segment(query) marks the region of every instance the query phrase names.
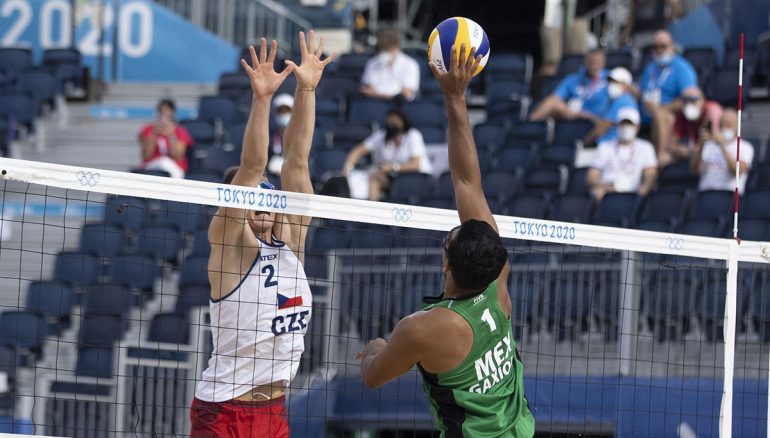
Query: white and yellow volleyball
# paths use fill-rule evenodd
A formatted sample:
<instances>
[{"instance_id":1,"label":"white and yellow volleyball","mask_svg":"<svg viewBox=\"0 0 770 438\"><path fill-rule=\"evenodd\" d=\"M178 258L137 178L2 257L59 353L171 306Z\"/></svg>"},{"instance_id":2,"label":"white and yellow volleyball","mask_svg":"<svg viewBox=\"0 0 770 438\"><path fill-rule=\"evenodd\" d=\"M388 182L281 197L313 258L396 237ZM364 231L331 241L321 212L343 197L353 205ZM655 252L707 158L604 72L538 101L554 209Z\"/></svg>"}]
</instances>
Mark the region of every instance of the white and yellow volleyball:
<instances>
[{"instance_id":1,"label":"white and yellow volleyball","mask_svg":"<svg viewBox=\"0 0 770 438\"><path fill-rule=\"evenodd\" d=\"M487 63L490 52L490 46L488 38L482 27L472 20L462 17L454 17L442 21L431 33L428 43L428 57L438 68L442 73L446 73L450 67L450 52L452 45L455 45L458 55L462 44L466 44L467 55L471 47L476 47L476 55L484 56L473 76L480 73Z\"/></svg>"}]
</instances>

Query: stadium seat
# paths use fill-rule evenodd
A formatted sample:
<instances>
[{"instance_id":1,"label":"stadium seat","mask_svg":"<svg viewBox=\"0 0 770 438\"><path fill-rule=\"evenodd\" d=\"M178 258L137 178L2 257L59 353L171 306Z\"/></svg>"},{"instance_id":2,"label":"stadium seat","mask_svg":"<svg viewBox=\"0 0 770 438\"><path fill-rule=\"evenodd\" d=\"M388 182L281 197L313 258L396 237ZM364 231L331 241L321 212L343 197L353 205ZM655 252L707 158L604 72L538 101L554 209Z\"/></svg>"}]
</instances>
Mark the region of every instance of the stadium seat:
<instances>
[{"instance_id":1,"label":"stadium seat","mask_svg":"<svg viewBox=\"0 0 770 438\"><path fill-rule=\"evenodd\" d=\"M456 206L454 200L450 198L432 198L427 200L422 204L426 207L443 209L456 210Z\"/></svg>"},{"instance_id":2,"label":"stadium seat","mask_svg":"<svg viewBox=\"0 0 770 438\"><path fill-rule=\"evenodd\" d=\"M96 347L110 347L117 341L121 339L125 330L127 325L125 321L120 318L109 316L86 315L82 317L79 334L79 342L81 346Z\"/></svg>"},{"instance_id":3,"label":"stadium seat","mask_svg":"<svg viewBox=\"0 0 770 438\"><path fill-rule=\"evenodd\" d=\"M355 234L355 239L351 239L351 243L350 247L356 249L365 249L388 248L393 247L396 240L393 234L393 229L389 227L376 225L364 224L356 224L353 231Z\"/></svg>"},{"instance_id":4,"label":"stadium seat","mask_svg":"<svg viewBox=\"0 0 770 438\"><path fill-rule=\"evenodd\" d=\"M434 187L433 199L454 199L454 189L451 176L451 173L448 171L441 174L437 180Z\"/></svg>"},{"instance_id":5,"label":"stadium seat","mask_svg":"<svg viewBox=\"0 0 770 438\"><path fill-rule=\"evenodd\" d=\"M671 164L661 169L658 178L659 191L677 191L681 192L689 190L693 190L697 188L699 180L699 176L691 172L689 162Z\"/></svg>"},{"instance_id":6,"label":"stadium seat","mask_svg":"<svg viewBox=\"0 0 770 438\"><path fill-rule=\"evenodd\" d=\"M666 232L664 233L672 232L674 228L673 222L662 220L647 220L643 221L639 220L634 228L641 230L659 232Z\"/></svg>"},{"instance_id":7,"label":"stadium seat","mask_svg":"<svg viewBox=\"0 0 770 438\"><path fill-rule=\"evenodd\" d=\"M238 107L235 101L226 96L204 96L200 98L198 106L198 119L213 121L217 121L226 127L231 125L238 119L239 115Z\"/></svg>"},{"instance_id":8,"label":"stadium seat","mask_svg":"<svg viewBox=\"0 0 770 438\"><path fill-rule=\"evenodd\" d=\"M200 143L209 144L216 142L217 138L215 126L210 120L193 119L195 120L184 120L179 123L181 126L185 128L194 140L196 144Z\"/></svg>"},{"instance_id":9,"label":"stadium seat","mask_svg":"<svg viewBox=\"0 0 770 438\"><path fill-rule=\"evenodd\" d=\"M328 127L330 128L336 126L340 121L340 117L342 110L342 106L339 98L324 98L318 97L316 101L316 124L321 127Z\"/></svg>"},{"instance_id":10,"label":"stadium seat","mask_svg":"<svg viewBox=\"0 0 770 438\"><path fill-rule=\"evenodd\" d=\"M0 345L0 372L3 372L7 374L10 384L12 385L15 379L16 371L19 366L19 360L16 349L10 345ZM0 400L0 408L6 407Z\"/></svg>"},{"instance_id":11,"label":"stadium seat","mask_svg":"<svg viewBox=\"0 0 770 438\"><path fill-rule=\"evenodd\" d=\"M511 293L512 307L511 319L514 326L514 338L523 340L525 327L529 328L531 332L538 332L540 319L543 315L543 303L544 299L543 292L546 285L545 271L550 259L550 255L545 253L522 253L515 254L511 262L511 272L509 276L509 289Z\"/></svg>"},{"instance_id":12,"label":"stadium seat","mask_svg":"<svg viewBox=\"0 0 770 438\"><path fill-rule=\"evenodd\" d=\"M82 314L86 315L127 317L133 304L133 296L130 290L121 286L110 284L103 284L105 285L92 286L85 289L83 296Z\"/></svg>"},{"instance_id":13,"label":"stadium seat","mask_svg":"<svg viewBox=\"0 0 770 438\"><path fill-rule=\"evenodd\" d=\"M749 176L749 180L747 185L754 190L770 190L770 161L765 160L767 161L752 168Z\"/></svg>"},{"instance_id":14,"label":"stadium seat","mask_svg":"<svg viewBox=\"0 0 770 438\"><path fill-rule=\"evenodd\" d=\"M175 264L182 249L184 244L184 239L182 234L178 228L169 226L147 226L140 229L135 246L138 253L146 255L158 260L168 261Z\"/></svg>"},{"instance_id":15,"label":"stadium seat","mask_svg":"<svg viewBox=\"0 0 770 438\"><path fill-rule=\"evenodd\" d=\"M193 285L181 287L177 296L177 300L175 304L175 312L180 313L188 313L192 308L201 307L209 307L211 295L211 289L208 284L204 286L198 285Z\"/></svg>"},{"instance_id":16,"label":"stadium seat","mask_svg":"<svg viewBox=\"0 0 770 438\"><path fill-rule=\"evenodd\" d=\"M593 199L590 195L566 194L556 198L552 205L549 216L550 220L581 223L586 223L590 216L593 205Z\"/></svg>"},{"instance_id":17,"label":"stadium seat","mask_svg":"<svg viewBox=\"0 0 770 438\"><path fill-rule=\"evenodd\" d=\"M506 125L500 122L486 122L475 125L473 129L473 134L477 147L481 149L493 150L502 145L505 144L508 131L508 129Z\"/></svg>"},{"instance_id":18,"label":"stadium seat","mask_svg":"<svg viewBox=\"0 0 770 438\"><path fill-rule=\"evenodd\" d=\"M227 150L217 147L212 148L209 148L207 156L203 160L203 171L222 174L231 167L239 165L241 158L241 148Z\"/></svg>"},{"instance_id":19,"label":"stadium seat","mask_svg":"<svg viewBox=\"0 0 770 438\"><path fill-rule=\"evenodd\" d=\"M587 183L587 175L590 168L586 167L581 168L576 168L571 170L569 174L568 181L565 192L569 194L586 194L590 193L590 189Z\"/></svg>"},{"instance_id":20,"label":"stadium seat","mask_svg":"<svg viewBox=\"0 0 770 438\"><path fill-rule=\"evenodd\" d=\"M696 283L698 287L696 296L695 313L700 323L700 327L708 342L724 342L724 324L726 297L727 293L726 284L727 275L724 269L716 268L700 269L695 274ZM737 300L742 301L747 297L739 296ZM742 319L742 313L739 313L739 319ZM738 305L739 311L743 306Z\"/></svg>"},{"instance_id":21,"label":"stadium seat","mask_svg":"<svg viewBox=\"0 0 770 438\"><path fill-rule=\"evenodd\" d=\"M399 203L405 202L413 205L417 205L430 196L433 191L433 179L431 175L422 173L401 173L392 180L389 195L389 201Z\"/></svg>"},{"instance_id":22,"label":"stadium seat","mask_svg":"<svg viewBox=\"0 0 770 438\"><path fill-rule=\"evenodd\" d=\"M65 284L52 281L38 281L30 283L27 290L26 305L26 309L44 316L48 325L48 334L57 335L65 328L69 325L71 311L75 301L75 294L73 290Z\"/></svg>"},{"instance_id":23,"label":"stadium seat","mask_svg":"<svg viewBox=\"0 0 770 438\"><path fill-rule=\"evenodd\" d=\"M762 343L767 344L770 342L770 279L766 270L763 272L757 272L750 286L751 295L750 299L749 316L753 321L759 335Z\"/></svg>"},{"instance_id":24,"label":"stadium seat","mask_svg":"<svg viewBox=\"0 0 770 438\"><path fill-rule=\"evenodd\" d=\"M741 217L746 218L770 219L770 190L759 190L750 192L744 195L741 201L740 210Z\"/></svg>"},{"instance_id":25,"label":"stadium seat","mask_svg":"<svg viewBox=\"0 0 770 438\"><path fill-rule=\"evenodd\" d=\"M723 222L718 219L693 219L686 222L681 226L678 232L682 234L695 235L707 237L723 237Z\"/></svg>"},{"instance_id":26,"label":"stadium seat","mask_svg":"<svg viewBox=\"0 0 770 438\"><path fill-rule=\"evenodd\" d=\"M509 172L492 172L483 176L482 182L484 193L488 198L494 199L496 203L502 202L510 198L517 193L519 182L519 178L516 174Z\"/></svg>"},{"instance_id":27,"label":"stadium seat","mask_svg":"<svg viewBox=\"0 0 770 438\"><path fill-rule=\"evenodd\" d=\"M610 51L606 53L606 69L610 70L617 67L624 67L630 71L634 71L636 66L634 62L635 58L634 53L626 49L622 49L620 50Z\"/></svg>"},{"instance_id":28,"label":"stadium seat","mask_svg":"<svg viewBox=\"0 0 770 438\"><path fill-rule=\"evenodd\" d=\"M99 278L100 272L100 267L98 259L91 255L80 252L72 251L63 251L57 255L54 269L53 280L64 283L79 286L86 286L96 284Z\"/></svg>"},{"instance_id":29,"label":"stadium seat","mask_svg":"<svg viewBox=\"0 0 770 438\"><path fill-rule=\"evenodd\" d=\"M332 143L334 148L348 151L362 142L371 135L372 131L370 126L352 125L341 125L333 129L333 141Z\"/></svg>"},{"instance_id":30,"label":"stadium seat","mask_svg":"<svg viewBox=\"0 0 770 438\"><path fill-rule=\"evenodd\" d=\"M311 161L311 176L314 181L319 181L331 175L339 173L344 166L347 155L345 151L335 149L331 150L326 150L315 153Z\"/></svg>"},{"instance_id":31,"label":"stadium seat","mask_svg":"<svg viewBox=\"0 0 770 438\"><path fill-rule=\"evenodd\" d=\"M200 229L193 233L191 249L189 255L190 256L203 256L208 257L211 249L210 244L208 238L208 229Z\"/></svg>"},{"instance_id":32,"label":"stadium seat","mask_svg":"<svg viewBox=\"0 0 770 438\"><path fill-rule=\"evenodd\" d=\"M435 77L431 74L421 76L420 93L420 97L424 99L428 99L435 100L441 102L443 101L443 91Z\"/></svg>"},{"instance_id":33,"label":"stadium seat","mask_svg":"<svg viewBox=\"0 0 770 438\"><path fill-rule=\"evenodd\" d=\"M121 253L125 245L125 232L116 226L99 223L90 223L83 226L80 239L80 251L99 257L112 257Z\"/></svg>"},{"instance_id":34,"label":"stadium seat","mask_svg":"<svg viewBox=\"0 0 770 438\"><path fill-rule=\"evenodd\" d=\"M223 175L221 172L207 171L202 171L189 172L185 175L185 179L196 181L210 182L215 183L221 183L223 180Z\"/></svg>"},{"instance_id":35,"label":"stadium seat","mask_svg":"<svg viewBox=\"0 0 770 438\"><path fill-rule=\"evenodd\" d=\"M18 75L32 67L33 63L32 50L28 48L2 47L0 50L0 65L13 71L17 75Z\"/></svg>"},{"instance_id":36,"label":"stadium seat","mask_svg":"<svg viewBox=\"0 0 770 438\"><path fill-rule=\"evenodd\" d=\"M642 289L642 301L643 311L655 335L656 339L660 342L682 338L688 330L689 316L692 310L693 294L693 274L691 270L681 266L673 266L658 264L656 270L645 274L647 280L643 280L645 285Z\"/></svg>"},{"instance_id":37,"label":"stadium seat","mask_svg":"<svg viewBox=\"0 0 770 438\"><path fill-rule=\"evenodd\" d=\"M597 225L628 227L633 225L640 205L642 200L638 194L634 193L608 193L603 197L598 206L593 219L593 223Z\"/></svg>"},{"instance_id":38,"label":"stadium seat","mask_svg":"<svg viewBox=\"0 0 770 438\"><path fill-rule=\"evenodd\" d=\"M95 377L100 378L112 378L115 374L113 367L114 359L114 349L110 346L79 346L78 351L77 360L75 370L75 374L79 376Z\"/></svg>"},{"instance_id":39,"label":"stadium seat","mask_svg":"<svg viewBox=\"0 0 770 438\"><path fill-rule=\"evenodd\" d=\"M503 80L488 84L486 88L486 105L489 120L496 120L500 119L509 120L516 122L522 119L524 113L522 103L522 98L528 94L528 88L526 84L518 81Z\"/></svg>"},{"instance_id":40,"label":"stadium seat","mask_svg":"<svg viewBox=\"0 0 770 438\"><path fill-rule=\"evenodd\" d=\"M333 228L317 228L315 231L309 246L312 252L322 254L334 249L342 249L350 247L351 234L349 230Z\"/></svg>"},{"instance_id":41,"label":"stadium seat","mask_svg":"<svg viewBox=\"0 0 770 438\"><path fill-rule=\"evenodd\" d=\"M49 73L42 71L31 71L20 74L16 86L17 91L24 94L34 96L38 104L47 104L52 110L55 106L56 97L60 91L60 85L56 77Z\"/></svg>"},{"instance_id":42,"label":"stadium seat","mask_svg":"<svg viewBox=\"0 0 770 438\"><path fill-rule=\"evenodd\" d=\"M492 166L492 170L502 172L524 172L531 168L535 161L535 157L532 150L529 150L524 148L506 147L496 153Z\"/></svg>"},{"instance_id":43,"label":"stadium seat","mask_svg":"<svg viewBox=\"0 0 770 438\"><path fill-rule=\"evenodd\" d=\"M540 219L546 219L546 213L549 203L547 197L540 195L528 195L524 194L515 197L507 202L503 209L504 214L513 216Z\"/></svg>"},{"instance_id":44,"label":"stadium seat","mask_svg":"<svg viewBox=\"0 0 770 438\"><path fill-rule=\"evenodd\" d=\"M206 206L198 204L183 202L170 201L161 204L158 209L149 211L148 219L144 225L169 226L176 228L183 233L190 233L202 228L206 228L210 222L215 207ZM220 178L214 182L222 182Z\"/></svg>"},{"instance_id":45,"label":"stadium seat","mask_svg":"<svg viewBox=\"0 0 770 438\"><path fill-rule=\"evenodd\" d=\"M423 99L405 103L403 106L403 110L413 126L419 129L426 127L441 128L446 128L446 119L444 106L433 100Z\"/></svg>"},{"instance_id":46,"label":"stadium seat","mask_svg":"<svg viewBox=\"0 0 770 438\"><path fill-rule=\"evenodd\" d=\"M563 146L559 145L552 145L547 147L543 150L540 158L541 166L545 167L564 166L571 168L574 166L577 152L576 147L572 145Z\"/></svg>"},{"instance_id":47,"label":"stadium seat","mask_svg":"<svg viewBox=\"0 0 770 438\"><path fill-rule=\"evenodd\" d=\"M147 217L147 208L146 201L140 198L120 196L109 197L105 205L105 211L104 224L116 226L122 229L137 230L141 227Z\"/></svg>"},{"instance_id":48,"label":"stadium seat","mask_svg":"<svg viewBox=\"0 0 770 438\"><path fill-rule=\"evenodd\" d=\"M30 132L34 132L34 122L38 112L37 104L36 100L26 94L20 93L0 95L0 116L8 116L13 117L16 127L23 126L27 128Z\"/></svg>"},{"instance_id":49,"label":"stadium seat","mask_svg":"<svg viewBox=\"0 0 770 438\"><path fill-rule=\"evenodd\" d=\"M556 341L562 341L573 338L579 333L587 330L589 311L589 301L592 291L591 273L578 270L562 270L557 272L546 288L547 297L545 305L545 312L549 326L555 333Z\"/></svg>"},{"instance_id":50,"label":"stadium seat","mask_svg":"<svg viewBox=\"0 0 770 438\"><path fill-rule=\"evenodd\" d=\"M770 240L770 222L766 219L757 219L741 218L739 225L739 236L741 240L760 241L766 241ZM732 227L728 228L726 237L732 237Z\"/></svg>"},{"instance_id":51,"label":"stadium seat","mask_svg":"<svg viewBox=\"0 0 770 438\"><path fill-rule=\"evenodd\" d=\"M370 54L348 53L340 55L336 63L337 65L333 76L343 76L352 78L356 80L360 80L362 76L367 63L372 56Z\"/></svg>"},{"instance_id":52,"label":"stadium seat","mask_svg":"<svg viewBox=\"0 0 770 438\"><path fill-rule=\"evenodd\" d=\"M556 122L554 130L554 137L552 144L560 146L572 146L578 141L582 142L582 140L594 127L593 123L587 120L577 119L579 120L565 120Z\"/></svg>"},{"instance_id":53,"label":"stadium seat","mask_svg":"<svg viewBox=\"0 0 770 438\"><path fill-rule=\"evenodd\" d=\"M224 73L220 76L218 84L218 95L228 96L234 99L238 99L245 94L251 94L251 82L248 76L241 72L234 72L232 73Z\"/></svg>"},{"instance_id":54,"label":"stadium seat","mask_svg":"<svg viewBox=\"0 0 770 438\"><path fill-rule=\"evenodd\" d=\"M732 215L734 208L734 201L735 193L731 191L714 190L700 191L695 197L693 204L690 209L689 218L699 220L721 219Z\"/></svg>"},{"instance_id":55,"label":"stadium seat","mask_svg":"<svg viewBox=\"0 0 770 438\"><path fill-rule=\"evenodd\" d=\"M170 343L181 344L189 344L189 337L190 322L186 315L175 313L160 313L153 317L147 339L150 342Z\"/></svg>"},{"instance_id":56,"label":"stadium seat","mask_svg":"<svg viewBox=\"0 0 770 438\"><path fill-rule=\"evenodd\" d=\"M6 311L0 314L0 344L10 346L29 351L36 355L39 355L43 341L48 333L48 327L46 321L41 315L28 311L19 310L21 311Z\"/></svg>"},{"instance_id":57,"label":"stadium seat","mask_svg":"<svg viewBox=\"0 0 770 438\"><path fill-rule=\"evenodd\" d=\"M358 91L360 87L359 81L355 78L336 76L323 77L325 78L319 83L317 94L317 98L330 99L328 98L338 99L342 101L346 100L348 96L352 95Z\"/></svg>"},{"instance_id":58,"label":"stadium seat","mask_svg":"<svg viewBox=\"0 0 770 438\"><path fill-rule=\"evenodd\" d=\"M522 191L528 194L543 193L549 193L553 194L559 191L562 184L563 175L560 170L553 168L537 168L529 171L525 176Z\"/></svg>"},{"instance_id":59,"label":"stadium seat","mask_svg":"<svg viewBox=\"0 0 770 438\"><path fill-rule=\"evenodd\" d=\"M80 52L74 48L57 48L43 50L42 61L43 66L58 77L62 81L73 85L86 86L83 82L84 68L82 64L82 57Z\"/></svg>"},{"instance_id":60,"label":"stadium seat","mask_svg":"<svg viewBox=\"0 0 770 438\"><path fill-rule=\"evenodd\" d=\"M716 54L714 49L709 47L705 47L703 48L689 48L684 50L683 57L688 60L694 69L699 73L711 71L716 67ZM733 83L735 86L735 79Z\"/></svg>"},{"instance_id":61,"label":"stadium seat","mask_svg":"<svg viewBox=\"0 0 770 438\"><path fill-rule=\"evenodd\" d=\"M445 144L447 141L447 129L442 127L420 127L419 130L423 137L423 142L429 145L432 144Z\"/></svg>"},{"instance_id":62,"label":"stadium seat","mask_svg":"<svg viewBox=\"0 0 770 438\"><path fill-rule=\"evenodd\" d=\"M194 256L185 258L180 271L179 286L181 288L188 286L209 286L208 265L208 256Z\"/></svg>"},{"instance_id":63,"label":"stadium seat","mask_svg":"<svg viewBox=\"0 0 770 438\"><path fill-rule=\"evenodd\" d=\"M562 78L569 74L577 72L584 64L584 55L581 55L566 55L561 58L557 71L556 78Z\"/></svg>"},{"instance_id":64,"label":"stadium seat","mask_svg":"<svg viewBox=\"0 0 770 438\"><path fill-rule=\"evenodd\" d=\"M685 193L677 192L656 192L647 196L640 211L638 220L641 222L648 221L666 221L670 222L674 220L678 221L682 219L687 206L688 198Z\"/></svg>"},{"instance_id":65,"label":"stadium seat","mask_svg":"<svg viewBox=\"0 0 770 438\"><path fill-rule=\"evenodd\" d=\"M738 89L736 84L739 71L737 68L719 69L712 75L705 90L705 94L707 98L718 102L724 107L728 107L737 108L738 102ZM748 76L748 72L744 70L743 88L744 86L744 104L745 106L747 94L745 90L750 89L751 84Z\"/></svg>"},{"instance_id":66,"label":"stadium seat","mask_svg":"<svg viewBox=\"0 0 770 438\"><path fill-rule=\"evenodd\" d=\"M537 142L541 144L546 144L549 135L547 122L538 122L528 121L526 122L522 122L518 124L509 132L509 140L518 139L525 139Z\"/></svg>"},{"instance_id":67,"label":"stadium seat","mask_svg":"<svg viewBox=\"0 0 770 438\"><path fill-rule=\"evenodd\" d=\"M487 64L484 71L484 79L486 84L489 84L501 81L517 81L524 85L524 89L527 90L532 77L533 63L531 55L527 53L504 52L502 53L495 53L495 62Z\"/></svg>"},{"instance_id":68,"label":"stadium seat","mask_svg":"<svg viewBox=\"0 0 770 438\"><path fill-rule=\"evenodd\" d=\"M151 292L154 286L155 280L161 276L161 269L153 259L142 255L123 255L113 259L109 268L109 276L112 284L122 285L132 289L147 292Z\"/></svg>"},{"instance_id":69,"label":"stadium seat","mask_svg":"<svg viewBox=\"0 0 770 438\"><path fill-rule=\"evenodd\" d=\"M389 102L381 100L361 98L351 98L348 108L347 117L348 124L369 125L373 123L381 124L384 123L385 117L391 106Z\"/></svg>"},{"instance_id":70,"label":"stadium seat","mask_svg":"<svg viewBox=\"0 0 770 438\"><path fill-rule=\"evenodd\" d=\"M274 96L277 96L281 94L285 94L294 95L296 88L297 83L295 75L291 74L284 81L279 87Z\"/></svg>"}]
</instances>

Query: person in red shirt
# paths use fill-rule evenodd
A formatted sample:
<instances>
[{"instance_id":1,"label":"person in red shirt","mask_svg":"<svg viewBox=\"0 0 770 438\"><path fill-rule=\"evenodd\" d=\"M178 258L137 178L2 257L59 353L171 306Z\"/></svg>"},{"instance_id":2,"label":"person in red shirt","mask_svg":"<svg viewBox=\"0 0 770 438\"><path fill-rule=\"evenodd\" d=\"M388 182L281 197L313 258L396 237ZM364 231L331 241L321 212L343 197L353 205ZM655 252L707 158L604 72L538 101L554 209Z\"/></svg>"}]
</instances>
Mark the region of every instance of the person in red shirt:
<instances>
[{"instance_id":1,"label":"person in red shirt","mask_svg":"<svg viewBox=\"0 0 770 438\"><path fill-rule=\"evenodd\" d=\"M143 127L138 137L142 148L142 163L141 168L147 170L160 170L168 172L173 178L184 178L188 165L186 156L187 150L193 143L191 136L184 127L177 124L175 118L175 105L173 101L166 99L159 101L157 107L158 116L156 121Z\"/></svg>"},{"instance_id":2,"label":"person in red shirt","mask_svg":"<svg viewBox=\"0 0 770 438\"><path fill-rule=\"evenodd\" d=\"M681 98L682 108L676 111L673 132L668 145L660 150L659 159L661 167L672 162L690 159L695 151L701 129L706 129L710 131L712 136L718 134L723 109L718 102L706 100L699 87L691 87L683 91Z\"/></svg>"}]
</instances>

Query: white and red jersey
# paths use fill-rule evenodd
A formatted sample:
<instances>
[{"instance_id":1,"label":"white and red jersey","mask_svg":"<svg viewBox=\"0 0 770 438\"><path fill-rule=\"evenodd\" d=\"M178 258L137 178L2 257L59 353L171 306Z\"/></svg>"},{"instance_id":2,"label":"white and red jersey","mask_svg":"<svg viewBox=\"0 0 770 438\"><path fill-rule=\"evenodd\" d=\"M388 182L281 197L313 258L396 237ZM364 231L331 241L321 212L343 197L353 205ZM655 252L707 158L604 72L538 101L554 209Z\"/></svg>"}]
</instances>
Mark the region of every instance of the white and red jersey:
<instances>
[{"instance_id":1,"label":"white and red jersey","mask_svg":"<svg viewBox=\"0 0 770 438\"><path fill-rule=\"evenodd\" d=\"M209 402L222 402L241 396L257 386L282 381L290 382L296 374L304 348L304 337L311 317L312 295L302 264L288 246L273 237L273 243L260 241L259 254L251 267L238 286L218 300L210 302L210 311L213 351L208 366L196 388L196 398Z\"/></svg>"}]
</instances>

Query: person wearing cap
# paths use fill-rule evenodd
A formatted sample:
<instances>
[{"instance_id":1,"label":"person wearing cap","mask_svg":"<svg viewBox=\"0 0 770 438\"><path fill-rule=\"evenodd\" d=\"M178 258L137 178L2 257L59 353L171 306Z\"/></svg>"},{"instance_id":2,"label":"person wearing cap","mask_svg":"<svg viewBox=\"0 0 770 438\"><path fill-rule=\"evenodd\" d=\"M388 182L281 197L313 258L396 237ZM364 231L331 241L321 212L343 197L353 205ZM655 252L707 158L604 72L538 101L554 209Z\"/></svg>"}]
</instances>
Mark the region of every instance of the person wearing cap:
<instances>
[{"instance_id":1,"label":"person wearing cap","mask_svg":"<svg viewBox=\"0 0 770 438\"><path fill-rule=\"evenodd\" d=\"M271 136L271 145L269 149L269 160L267 170L271 173L279 176L283 162L283 140L285 131L291 119L291 115L294 105L294 98L288 94L280 94L274 98L273 103L275 128Z\"/></svg>"},{"instance_id":2,"label":"person wearing cap","mask_svg":"<svg viewBox=\"0 0 770 438\"><path fill-rule=\"evenodd\" d=\"M706 129L710 131L712 136L719 134L720 122L723 112L722 106L717 102L705 99L699 87L690 87L684 91L680 99L682 103L682 108L676 112L674 126L670 139L664 141L658 155L660 165L664 166L672 162L682 160L689 160L696 148L701 130Z\"/></svg>"},{"instance_id":3,"label":"person wearing cap","mask_svg":"<svg viewBox=\"0 0 770 438\"><path fill-rule=\"evenodd\" d=\"M631 108L638 111L638 106L634 97L630 91L633 81L631 73L625 67L616 67L609 72L608 79L608 83L607 92L610 99L610 103L606 112L599 118L595 122L595 128L588 134L584 140L584 144L591 144L598 137L597 144L605 141L617 139L617 130L615 124L619 111L625 108Z\"/></svg>"},{"instance_id":4,"label":"person wearing cap","mask_svg":"<svg viewBox=\"0 0 770 438\"><path fill-rule=\"evenodd\" d=\"M617 139L603 142L599 144L596 153L596 158L587 175L587 182L596 200L600 201L606 193L619 192L634 192L642 196L646 196L654 186L657 176L657 160L655 150L651 143L636 137L640 126L640 116L638 110L631 108L624 108L619 111L617 119Z\"/></svg>"},{"instance_id":5,"label":"person wearing cap","mask_svg":"<svg viewBox=\"0 0 770 438\"><path fill-rule=\"evenodd\" d=\"M392 99L400 96L409 101L414 99L419 90L420 78L420 67L416 60L401 51L399 34L394 29L383 29L378 35L378 47L379 53L367 61L361 80L361 93L369 97L381 99Z\"/></svg>"},{"instance_id":6,"label":"person wearing cap","mask_svg":"<svg viewBox=\"0 0 770 438\"><path fill-rule=\"evenodd\" d=\"M735 174L736 166L740 166L740 179L737 184L740 195L744 193L749 171L754 157L754 148L752 144L742 139L740 143L740 161L737 160L737 139L738 113L732 109L726 109L723 113L719 125L719 131L715 134L703 127L700 132L698 144L691 160L691 168L693 172L700 175L699 190L734 190L736 186Z\"/></svg>"},{"instance_id":7,"label":"person wearing cap","mask_svg":"<svg viewBox=\"0 0 770 438\"><path fill-rule=\"evenodd\" d=\"M585 64L577 72L567 75L559 84L554 92L543 100L532 112L528 119L532 121L542 121L550 118L571 120L579 118L593 120L597 117L601 117L606 111L609 105L609 97L607 93L607 72L605 68L606 59L604 52L600 49L594 49L585 55Z\"/></svg>"}]
</instances>

